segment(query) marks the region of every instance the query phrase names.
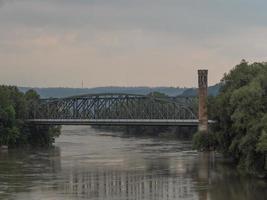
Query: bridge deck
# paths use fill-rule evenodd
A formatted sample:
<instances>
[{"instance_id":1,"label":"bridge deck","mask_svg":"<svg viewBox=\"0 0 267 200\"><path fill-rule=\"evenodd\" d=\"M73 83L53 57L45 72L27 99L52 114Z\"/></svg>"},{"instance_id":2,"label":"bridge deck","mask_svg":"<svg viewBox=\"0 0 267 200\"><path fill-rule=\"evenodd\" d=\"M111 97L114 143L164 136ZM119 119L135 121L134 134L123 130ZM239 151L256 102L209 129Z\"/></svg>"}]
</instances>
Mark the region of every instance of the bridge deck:
<instances>
[{"instance_id":1,"label":"bridge deck","mask_svg":"<svg viewBox=\"0 0 267 200\"><path fill-rule=\"evenodd\" d=\"M190 119L188 120L165 119L33 119L31 120L27 120L28 122L33 123L39 125L101 125L114 126L118 125L127 126L198 126L199 122L199 120ZM214 123L214 121L210 120L209 119L209 124Z\"/></svg>"}]
</instances>

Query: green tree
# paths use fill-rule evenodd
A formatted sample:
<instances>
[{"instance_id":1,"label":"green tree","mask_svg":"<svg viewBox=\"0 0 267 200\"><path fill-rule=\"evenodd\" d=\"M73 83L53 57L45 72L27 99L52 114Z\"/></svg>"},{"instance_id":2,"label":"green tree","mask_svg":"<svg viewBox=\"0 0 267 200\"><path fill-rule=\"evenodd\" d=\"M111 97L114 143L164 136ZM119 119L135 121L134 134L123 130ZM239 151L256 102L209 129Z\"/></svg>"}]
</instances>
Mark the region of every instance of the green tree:
<instances>
[{"instance_id":1,"label":"green tree","mask_svg":"<svg viewBox=\"0 0 267 200\"><path fill-rule=\"evenodd\" d=\"M211 105L209 105L211 115L217 122L214 128L216 139L218 144L217 149L225 154L234 158L238 164L239 168L249 173L265 173L264 167L265 163L266 146L267 118L267 63L257 63L249 64L243 60L243 61L227 74L225 74L222 80L222 87L218 96L213 99Z\"/></svg>"},{"instance_id":2,"label":"green tree","mask_svg":"<svg viewBox=\"0 0 267 200\"><path fill-rule=\"evenodd\" d=\"M149 96L159 98L168 98L168 96L166 94L158 92L152 92L147 95Z\"/></svg>"},{"instance_id":3,"label":"green tree","mask_svg":"<svg viewBox=\"0 0 267 200\"><path fill-rule=\"evenodd\" d=\"M34 116L40 109L40 97L34 90L30 90L24 94L17 89L16 87L12 86L0 86L0 145L7 145L10 147L14 147L22 145L41 146L50 146L54 142L54 138L60 134L60 127L48 126L43 127L39 128L28 124L25 120L29 118Z\"/></svg>"}]
</instances>

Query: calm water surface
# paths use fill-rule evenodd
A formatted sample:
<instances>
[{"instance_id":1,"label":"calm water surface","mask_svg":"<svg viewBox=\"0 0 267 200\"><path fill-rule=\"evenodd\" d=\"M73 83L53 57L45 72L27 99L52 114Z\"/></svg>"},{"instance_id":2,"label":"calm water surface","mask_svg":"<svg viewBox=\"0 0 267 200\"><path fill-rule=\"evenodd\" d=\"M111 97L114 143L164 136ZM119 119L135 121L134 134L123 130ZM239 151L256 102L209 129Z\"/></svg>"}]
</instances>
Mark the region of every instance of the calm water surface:
<instances>
[{"instance_id":1,"label":"calm water surface","mask_svg":"<svg viewBox=\"0 0 267 200\"><path fill-rule=\"evenodd\" d=\"M226 163L219 155L212 153L198 153L192 150L191 143L187 141L164 139L126 137L119 133L95 130L89 127L63 127L62 135L58 138L54 149L46 150L40 150L0 151L0 199L29 200L82 200L86 199L101 200L172 200L176 199L193 200L267 200L267 185L264 181L240 176L236 172L233 167Z\"/></svg>"}]
</instances>

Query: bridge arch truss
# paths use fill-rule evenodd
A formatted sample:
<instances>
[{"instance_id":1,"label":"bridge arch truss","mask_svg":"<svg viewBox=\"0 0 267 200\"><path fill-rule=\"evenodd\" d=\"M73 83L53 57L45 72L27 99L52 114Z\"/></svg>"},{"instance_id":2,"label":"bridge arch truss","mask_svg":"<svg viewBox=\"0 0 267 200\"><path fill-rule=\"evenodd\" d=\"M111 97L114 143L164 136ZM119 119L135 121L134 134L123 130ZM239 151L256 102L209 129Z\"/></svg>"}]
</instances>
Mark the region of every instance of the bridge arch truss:
<instances>
[{"instance_id":1,"label":"bridge arch truss","mask_svg":"<svg viewBox=\"0 0 267 200\"><path fill-rule=\"evenodd\" d=\"M34 119L84 119L88 120L109 119L147 119L164 120L173 119L186 120L190 119L194 120L197 119L197 113L194 108L194 98L187 97L171 98L162 98L146 95L124 94L92 94L90 95L85 95L53 99L44 99L42 100L39 108L33 112L31 118Z\"/></svg>"}]
</instances>

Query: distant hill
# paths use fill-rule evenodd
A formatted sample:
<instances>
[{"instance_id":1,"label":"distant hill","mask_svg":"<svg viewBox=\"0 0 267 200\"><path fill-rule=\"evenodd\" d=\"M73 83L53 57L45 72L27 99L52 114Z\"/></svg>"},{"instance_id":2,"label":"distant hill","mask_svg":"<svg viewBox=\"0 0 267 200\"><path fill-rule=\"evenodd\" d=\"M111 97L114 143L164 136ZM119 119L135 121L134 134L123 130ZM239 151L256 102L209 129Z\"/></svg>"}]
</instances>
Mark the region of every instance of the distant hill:
<instances>
[{"instance_id":1,"label":"distant hill","mask_svg":"<svg viewBox=\"0 0 267 200\"><path fill-rule=\"evenodd\" d=\"M208 95L211 96L217 96L219 92L221 85L219 84L215 84L217 85L211 86L208 88ZM182 93L182 96L195 96L199 95L196 93L198 93L197 88L190 88L186 90Z\"/></svg>"},{"instance_id":2,"label":"distant hill","mask_svg":"<svg viewBox=\"0 0 267 200\"><path fill-rule=\"evenodd\" d=\"M19 87L20 91L25 92L29 90L29 89L33 89L36 91L40 94L41 98L48 98L52 97L56 98L72 96L85 94L89 94L110 93L120 93L139 94L146 95L152 92L158 92L163 93L169 96L176 96L180 95L189 88L161 87L107 87L85 88L37 88L23 87Z\"/></svg>"}]
</instances>

